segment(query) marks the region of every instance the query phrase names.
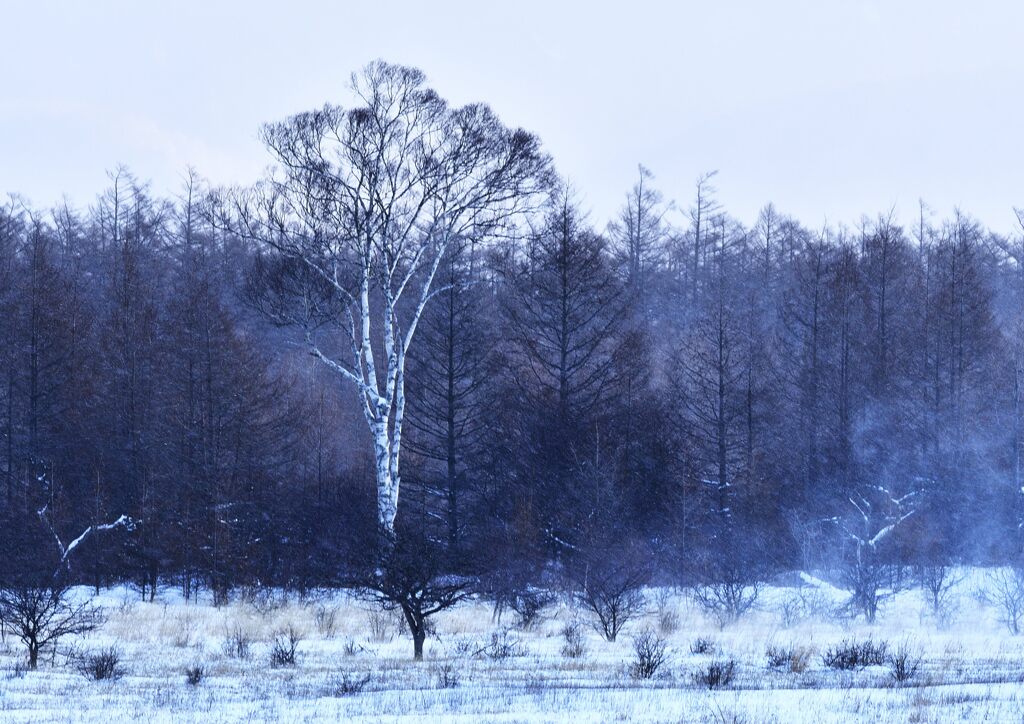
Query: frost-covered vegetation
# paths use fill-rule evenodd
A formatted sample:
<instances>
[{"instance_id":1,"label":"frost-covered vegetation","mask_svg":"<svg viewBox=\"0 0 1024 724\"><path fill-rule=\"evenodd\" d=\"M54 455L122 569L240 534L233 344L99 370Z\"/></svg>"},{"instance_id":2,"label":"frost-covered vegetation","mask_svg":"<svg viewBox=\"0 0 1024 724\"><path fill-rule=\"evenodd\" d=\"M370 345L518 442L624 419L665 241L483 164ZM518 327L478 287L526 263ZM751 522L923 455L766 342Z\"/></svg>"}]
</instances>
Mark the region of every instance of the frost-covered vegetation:
<instances>
[{"instance_id":1,"label":"frost-covered vegetation","mask_svg":"<svg viewBox=\"0 0 1024 724\"><path fill-rule=\"evenodd\" d=\"M756 606L723 628L714 611L706 611L690 589L646 589L644 610L609 642L592 614L571 599L557 595L529 627L517 626L509 615L495 621L492 603L472 599L437 616L421 662L409 659L408 631L400 616L385 614L343 591L300 595L251 590L218 607L207 596L185 604L177 590L161 588L154 602L140 601L136 589L106 589L93 602L103 608L106 623L87 634L66 637L42 652L38 671L25 671L25 650L9 635L0 648L0 719L15 722L68 721L117 722L144 718L159 721L425 721L443 718L454 721L705 721L710 722L1019 720L1024 714L1020 685L1024 637L1006 636L1005 613L992 596L1002 580L983 570L960 570L952 597L957 610L937 620L929 609L927 591L910 587L889 597L872 625L849 615L848 593L807 575L764 586ZM796 620L789 613L794 598L806 601L805 613ZM91 597L91 590L72 589L73 601ZM666 611L679 617L665 629Z\"/></svg>"}]
</instances>

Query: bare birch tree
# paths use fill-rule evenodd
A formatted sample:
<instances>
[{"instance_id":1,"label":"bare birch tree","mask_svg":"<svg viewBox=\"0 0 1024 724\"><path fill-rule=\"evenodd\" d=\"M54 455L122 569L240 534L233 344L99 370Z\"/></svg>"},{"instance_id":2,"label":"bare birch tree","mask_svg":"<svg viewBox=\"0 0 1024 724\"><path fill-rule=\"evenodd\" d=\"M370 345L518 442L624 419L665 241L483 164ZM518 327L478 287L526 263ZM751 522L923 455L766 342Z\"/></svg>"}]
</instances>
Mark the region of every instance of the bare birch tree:
<instances>
[{"instance_id":1,"label":"bare birch tree","mask_svg":"<svg viewBox=\"0 0 1024 724\"><path fill-rule=\"evenodd\" d=\"M405 380L406 356L426 304L443 288L433 283L446 250L457 239L480 239L510 228L552 183L552 166L534 134L506 128L485 104L451 107L426 84L422 71L376 61L351 78L357 105L350 109L329 105L264 127L262 136L278 167L259 185L231 199L230 227L299 269L298 302L274 307L276 322L303 327L309 353L357 389L374 450L379 527L389 537L393 537L401 477L399 468L406 401Z\"/></svg>"}]
</instances>

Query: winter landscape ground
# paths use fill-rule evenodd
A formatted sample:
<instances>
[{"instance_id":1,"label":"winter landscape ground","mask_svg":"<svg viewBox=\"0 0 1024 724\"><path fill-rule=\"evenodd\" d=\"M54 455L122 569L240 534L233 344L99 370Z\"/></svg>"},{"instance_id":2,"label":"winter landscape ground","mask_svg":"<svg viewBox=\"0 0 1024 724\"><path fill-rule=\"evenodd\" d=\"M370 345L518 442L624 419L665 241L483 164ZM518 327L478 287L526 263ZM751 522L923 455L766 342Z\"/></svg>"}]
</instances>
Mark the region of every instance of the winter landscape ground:
<instances>
[{"instance_id":1,"label":"winter landscape ground","mask_svg":"<svg viewBox=\"0 0 1024 724\"><path fill-rule=\"evenodd\" d=\"M439 615L422 662L412 661L410 642L396 619L343 592L307 596L264 594L216 608L208 601L185 604L175 590L161 590L155 602L142 602L131 588L106 589L97 599L109 618L94 634L64 640L42 658L38 672L23 671L24 650L9 635L0 648L0 720L14 722L233 721L630 721L675 722L1020 721L1024 716L1021 685L1024 638L1007 635L1002 608L985 598L990 572L974 569L963 573L942 621L935 621L920 591L909 588L891 597L872 626L839 614L847 595L810 575L795 576L762 589L756 608L738 622L721 628L702 613L685 591L648 589L645 616L631 623L614 643L605 641L570 603L557 604L540 623L525 631L493 621L490 605L472 602ZM823 661L844 643L869 641L889 646L884 662L838 671ZM667 643L665 662L650 679L636 678L634 642L645 631L657 632ZM84 676L74 664L85 652L116 648L124 675L99 683ZM272 665L273 640L289 628L299 633L296 665ZM712 688L698 679L714 665L735 661L733 681ZM582 655L567 651L565 628L574 621L583 622ZM909 652L910 679L901 684L895 680L892 659L901 651ZM772 668L765 652L772 648L784 654ZM201 681L190 685L186 673L201 666Z\"/></svg>"}]
</instances>

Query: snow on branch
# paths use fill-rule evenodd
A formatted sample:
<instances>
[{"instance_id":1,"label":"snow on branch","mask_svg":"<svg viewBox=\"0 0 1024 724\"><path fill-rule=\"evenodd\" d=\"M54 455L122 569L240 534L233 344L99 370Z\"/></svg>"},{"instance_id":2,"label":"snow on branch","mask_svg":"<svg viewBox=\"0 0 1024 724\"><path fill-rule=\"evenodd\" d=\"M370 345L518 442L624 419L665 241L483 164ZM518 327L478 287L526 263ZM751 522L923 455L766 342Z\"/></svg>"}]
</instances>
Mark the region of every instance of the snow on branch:
<instances>
[{"instance_id":1,"label":"snow on branch","mask_svg":"<svg viewBox=\"0 0 1024 724\"><path fill-rule=\"evenodd\" d=\"M56 568L55 575L59 572L62 567L70 567L69 559L74 550L78 547L94 533L123 528L131 533L135 528L138 522L128 516L123 514L110 523L90 525L66 546L63 543L49 519L48 514L48 503L36 512L40 519L50 532L54 539L61 555L60 560Z\"/></svg>"},{"instance_id":2,"label":"snow on branch","mask_svg":"<svg viewBox=\"0 0 1024 724\"><path fill-rule=\"evenodd\" d=\"M920 491L914 490L896 498L888 488L878 485L866 487L865 492L879 494L879 499L873 502L864 494L858 494L848 497L848 501L856 512L856 516L861 522L860 526L850 527L838 517L832 519L859 547L874 549L901 524L916 513L916 508L908 505L919 496Z\"/></svg>"}]
</instances>

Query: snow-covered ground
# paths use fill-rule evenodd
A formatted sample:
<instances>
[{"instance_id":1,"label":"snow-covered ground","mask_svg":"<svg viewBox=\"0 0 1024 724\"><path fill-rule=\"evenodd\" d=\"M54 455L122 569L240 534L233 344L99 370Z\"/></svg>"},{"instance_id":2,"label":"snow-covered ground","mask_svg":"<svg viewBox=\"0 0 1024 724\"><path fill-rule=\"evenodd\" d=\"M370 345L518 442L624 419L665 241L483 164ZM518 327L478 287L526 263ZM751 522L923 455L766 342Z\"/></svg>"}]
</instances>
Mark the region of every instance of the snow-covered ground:
<instances>
[{"instance_id":1,"label":"snow-covered ground","mask_svg":"<svg viewBox=\"0 0 1024 724\"><path fill-rule=\"evenodd\" d=\"M942 626L930 618L919 590L905 590L886 602L874 626L830 614L830 608L845 601L846 594L806 575L804 587L769 586L763 590L757 610L723 630L699 611L684 592L649 590L650 612L611 644L587 628L585 657L564 658L562 629L573 617L588 621L584 613L562 604L532 631L509 631L506 640L516 644L511 657L494 658L481 651L511 620L497 626L486 603L468 603L436 618L436 635L428 639L424 662L411 661L411 640L397 633L396 618L385 619L369 605L341 593L306 598L274 596L257 603L236 603L216 609L207 602L185 604L173 589L162 592L155 603L144 603L129 589L110 589L97 598L110 618L101 629L81 638L63 640L57 651L47 653L37 673L18 670L24 653L10 637L0 645L0 722L85 721L89 722L178 721L226 722L245 721L319 722L324 721L545 721L872 722L1021 721L1024 717L1024 637L1009 636L997 610L976 595L987 585L985 571L968 570L957 588L955 613ZM895 649L902 644L921 655L920 671L907 685L894 685L888 665L844 672L826 668L820 654L840 640L870 637ZM635 634L659 624L659 610L678 613L679 629L667 635L670 659L654 679L636 681L629 673ZM88 680L68 663L77 654L113 645L121 652L125 676L109 683ZM765 654L768 645L810 646L809 666L801 674L768 669ZM290 625L302 633L297 666L273 668L269 660L273 635ZM712 661L735 659L736 679L726 688L710 690L694 683L693 675ZM252 638L250 657L241 659L226 654L225 639L236 631ZM185 682L186 668L202 664L206 675L196 687ZM692 654L692 644L699 636L713 641L714 653ZM811 615L794 623L784 612L797 609ZM334 612L334 629L324 623Z\"/></svg>"}]
</instances>

